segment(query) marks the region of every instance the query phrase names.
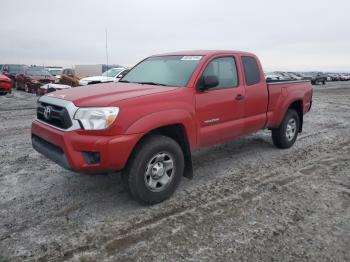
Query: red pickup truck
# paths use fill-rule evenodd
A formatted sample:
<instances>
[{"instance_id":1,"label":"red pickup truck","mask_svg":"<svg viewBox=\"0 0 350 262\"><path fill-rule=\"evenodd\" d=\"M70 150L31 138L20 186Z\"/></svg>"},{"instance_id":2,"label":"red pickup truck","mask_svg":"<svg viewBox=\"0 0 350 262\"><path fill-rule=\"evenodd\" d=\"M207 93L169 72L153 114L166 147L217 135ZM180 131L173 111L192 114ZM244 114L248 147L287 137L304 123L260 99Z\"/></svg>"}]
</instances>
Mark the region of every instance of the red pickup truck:
<instances>
[{"instance_id":1,"label":"red pickup truck","mask_svg":"<svg viewBox=\"0 0 350 262\"><path fill-rule=\"evenodd\" d=\"M32 145L36 150L65 168L82 173L99 173L117 171L122 171L123 183L134 199L141 203L152 204L163 201L174 192L182 176L192 178L192 167L191 152L197 149L224 142L264 129L270 129L272 133L272 141L279 148L289 148L295 143L298 133L302 131L303 117L311 108L313 91L309 81L298 81L266 83L260 62L255 55L246 52L224 51L188 51L151 56L140 62L117 83L99 84L50 93L38 99L37 116L32 125Z\"/></svg>"}]
</instances>

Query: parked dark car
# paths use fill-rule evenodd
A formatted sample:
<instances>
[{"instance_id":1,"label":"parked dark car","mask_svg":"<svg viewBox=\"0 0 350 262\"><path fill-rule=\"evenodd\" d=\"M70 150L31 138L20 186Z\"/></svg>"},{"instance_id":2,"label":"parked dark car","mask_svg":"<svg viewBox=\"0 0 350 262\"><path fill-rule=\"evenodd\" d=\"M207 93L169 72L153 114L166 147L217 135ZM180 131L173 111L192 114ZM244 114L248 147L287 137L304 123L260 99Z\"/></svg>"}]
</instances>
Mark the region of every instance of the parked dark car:
<instances>
[{"instance_id":1,"label":"parked dark car","mask_svg":"<svg viewBox=\"0 0 350 262\"><path fill-rule=\"evenodd\" d=\"M323 83L321 84L325 85L328 76L326 74L319 72L317 73L312 77L311 82L314 85L318 85L316 84Z\"/></svg>"},{"instance_id":2,"label":"parked dark car","mask_svg":"<svg viewBox=\"0 0 350 262\"><path fill-rule=\"evenodd\" d=\"M4 64L2 67L1 72L12 80L12 81L14 85L15 81L16 75L23 72L27 66L22 64Z\"/></svg>"},{"instance_id":3,"label":"parked dark car","mask_svg":"<svg viewBox=\"0 0 350 262\"><path fill-rule=\"evenodd\" d=\"M15 84L17 89L20 89L30 93L36 93L38 88L43 85L46 84L50 83L54 83L58 81L56 77L52 76L47 70L41 67L28 67L22 72L18 74L17 75L15 79Z\"/></svg>"}]
</instances>

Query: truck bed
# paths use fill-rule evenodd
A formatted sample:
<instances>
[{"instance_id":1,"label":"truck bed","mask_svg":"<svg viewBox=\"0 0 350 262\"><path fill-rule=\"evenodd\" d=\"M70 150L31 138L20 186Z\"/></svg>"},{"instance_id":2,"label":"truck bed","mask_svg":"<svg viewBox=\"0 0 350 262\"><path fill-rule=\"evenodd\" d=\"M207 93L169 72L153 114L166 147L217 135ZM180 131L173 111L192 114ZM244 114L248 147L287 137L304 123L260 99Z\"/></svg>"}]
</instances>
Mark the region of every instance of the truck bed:
<instances>
[{"instance_id":1,"label":"truck bed","mask_svg":"<svg viewBox=\"0 0 350 262\"><path fill-rule=\"evenodd\" d=\"M273 128L277 127L280 123L286 111L281 112L282 108L286 109L289 107L286 105L291 105L295 101L299 100L302 101L302 111L305 113L309 111L311 107L312 99L312 86L309 80L301 80L297 81L288 81L268 82L267 87L269 95L269 98L267 114L267 128Z\"/></svg>"}]
</instances>

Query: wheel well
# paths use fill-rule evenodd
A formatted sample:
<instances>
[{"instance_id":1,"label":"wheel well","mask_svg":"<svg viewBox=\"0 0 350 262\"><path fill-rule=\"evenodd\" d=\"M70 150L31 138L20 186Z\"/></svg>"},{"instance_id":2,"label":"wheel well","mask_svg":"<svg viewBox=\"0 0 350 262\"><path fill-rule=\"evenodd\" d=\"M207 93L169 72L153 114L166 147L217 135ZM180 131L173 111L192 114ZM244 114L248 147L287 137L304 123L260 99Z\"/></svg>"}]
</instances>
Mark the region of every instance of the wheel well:
<instances>
[{"instance_id":1,"label":"wheel well","mask_svg":"<svg viewBox=\"0 0 350 262\"><path fill-rule=\"evenodd\" d=\"M299 132L302 132L303 122L303 102L300 100L293 102L289 107L288 109L293 109L297 112L299 116L300 122Z\"/></svg>"},{"instance_id":2,"label":"wheel well","mask_svg":"<svg viewBox=\"0 0 350 262\"><path fill-rule=\"evenodd\" d=\"M184 126L180 124L172 124L174 125L169 125L160 127L152 130L143 136L138 143L138 144L146 137L155 134L161 135L169 137L173 139L179 144L182 149L184 155L185 165L184 176L191 179L193 177L193 173L192 162L190 146ZM137 144L135 147L136 148Z\"/></svg>"}]
</instances>

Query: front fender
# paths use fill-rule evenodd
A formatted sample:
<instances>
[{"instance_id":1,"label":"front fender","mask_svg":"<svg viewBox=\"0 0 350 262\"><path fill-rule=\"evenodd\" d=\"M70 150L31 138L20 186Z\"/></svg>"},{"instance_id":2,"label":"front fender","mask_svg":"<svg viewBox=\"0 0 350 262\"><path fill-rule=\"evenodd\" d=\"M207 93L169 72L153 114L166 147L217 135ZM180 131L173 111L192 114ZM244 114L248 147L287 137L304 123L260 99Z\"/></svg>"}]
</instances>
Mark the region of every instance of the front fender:
<instances>
[{"instance_id":1,"label":"front fender","mask_svg":"<svg viewBox=\"0 0 350 262\"><path fill-rule=\"evenodd\" d=\"M126 129L126 134L147 133L151 131L160 127L176 124L181 124L184 128L185 134L187 137L190 144L191 148L196 146L196 127L194 117L188 111L181 109L173 109L169 110L166 110L152 113L145 116L137 120Z\"/></svg>"}]
</instances>

